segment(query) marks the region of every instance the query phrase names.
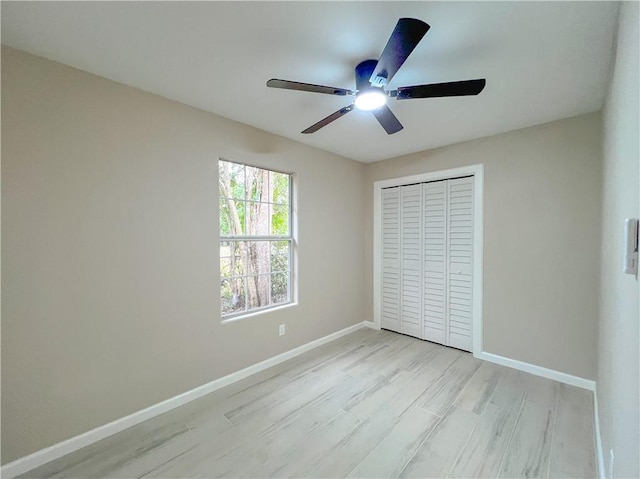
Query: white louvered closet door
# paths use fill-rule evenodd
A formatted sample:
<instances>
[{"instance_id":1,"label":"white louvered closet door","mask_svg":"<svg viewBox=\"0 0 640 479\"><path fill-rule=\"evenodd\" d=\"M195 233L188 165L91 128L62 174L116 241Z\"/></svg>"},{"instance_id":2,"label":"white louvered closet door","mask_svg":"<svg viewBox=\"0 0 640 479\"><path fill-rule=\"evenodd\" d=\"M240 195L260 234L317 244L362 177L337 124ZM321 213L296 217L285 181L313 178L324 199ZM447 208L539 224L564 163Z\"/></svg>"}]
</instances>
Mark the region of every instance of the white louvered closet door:
<instances>
[{"instance_id":1,"label":"white louvered closet door","mask_svg":"<svg viewBox=\"0 0 640 479\"><path fill-rule=\"evenodd\" d=\"M444 344L468 351L472 351L472 263L473 239L473 177L447 180L447 201L448 221L447 236L448 250L447 281L448 299L447 303L448 335Z\"/></svg>"},{"instance_id":2,"label":"white louvered closet door","mask_svg":"<svg viewBox=\"0 0 640 479\"><path fill-rule=\"evenodd\" d=\"M400 209L400 187L382 189L382 268L381 315L381 327L393 331L400 332L400 241L400 222L401 218Z\"/></svg>"},{"instance_id":3,"label":"white louvered closet door","mask_svg":"<svg viewBox=\"0 0 640 479\"><path fill-rule=\"evenodd\" d=\"M400 188L401 195L401 283L400 332L411 336L422 337L422 247L423 222L422 213L422 184L404 186Z\"/></svg>"},{"instance_id":4,"label":"white louvered closet door","mask_svg":"<svg viewBox=\"0 0 640 479\"><path fill-rule=\"evenodd\" d=\"M472 352L472 299L473 203L473 176L391 188L382 190L382 263L381 324L383 328Z\"/></svg>"},{"instance_id":5,"label":"white louvered closet door","mask_svg":"<svg viewBox=\"0 0 640 479\"><path fill-rule=\"evenodd\" d=\"M447 181L430 182L423 185L424 223L424 286L423 290L424 298L424 339L446 345L446 318L447 312L446 289L447 259L447 238L446 229L447 215L446 192Z\"/></svg>"}]
</instances>

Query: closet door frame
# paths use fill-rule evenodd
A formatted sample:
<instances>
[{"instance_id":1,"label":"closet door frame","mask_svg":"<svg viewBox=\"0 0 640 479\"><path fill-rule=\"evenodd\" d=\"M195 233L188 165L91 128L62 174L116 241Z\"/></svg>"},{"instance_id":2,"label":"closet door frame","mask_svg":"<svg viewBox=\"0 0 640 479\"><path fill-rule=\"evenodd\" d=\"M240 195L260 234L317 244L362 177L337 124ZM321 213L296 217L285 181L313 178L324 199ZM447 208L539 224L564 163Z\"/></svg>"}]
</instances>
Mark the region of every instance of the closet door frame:
<instances>
[{"instance_id":1,"label":"closet door frame","mask_svg":"<svg viewBox=\"0 0 640 479\"><path fill-rule=\"evenodd\" d=\"M374 302L373 309L373 326L376 330L381 328L382 255L381 251L382 223L381 211L382 201L382 190L385 188L457 178L464 176L473 176L474 180L473 201L473 222L474 226L472 272L473 289L472 316L472 352L475 357L483 352L483 329L482 314L483 292L483 214L484 172L483 163L469 166L383 180L374 182L373 233L373 298Z\"/></svg>"}]
</instances>

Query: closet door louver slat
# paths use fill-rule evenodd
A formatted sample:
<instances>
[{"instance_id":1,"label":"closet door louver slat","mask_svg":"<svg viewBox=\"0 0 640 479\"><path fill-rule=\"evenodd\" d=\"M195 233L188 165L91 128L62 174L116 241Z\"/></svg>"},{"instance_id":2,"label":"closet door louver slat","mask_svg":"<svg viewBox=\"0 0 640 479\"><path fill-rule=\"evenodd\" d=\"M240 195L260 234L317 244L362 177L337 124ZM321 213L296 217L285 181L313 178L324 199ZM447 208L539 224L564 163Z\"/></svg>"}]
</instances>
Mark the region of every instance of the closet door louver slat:
<instances>
[{"instance_id":1,"label":"closet door louver slat","mask_svg":"<svg viewBox=\"0 0 640 479\"><path fill-rule=\"evenodd\" d=\"M473 240L473 177L447 180L447 190L449 229L447 236L448 245L448 262L447 289L448 293L447 306L449 312L447 329L448 335L445 344L468 351L472 351L472 262Z\"/></svg>"},{"instance_id":2,"label":"closet door louver slat","mask_svg":"<svg viewBox=\"0 0 640 479\"><path fill-rule=\"evenodd\" d=\"M422 302L421 293L423 288L421 270L422 254L421 241L423 233L422 202L422 184L400 187L401 195L401 285L400 332L413 336L422 337Z\"/></svg>"},{"instance_id":3,"label":"closet door louver slat","mask_svg":"<svg viewBox=\"0 0 640 479\"><path fill-rule=\"evenodd\" d=\"M447 312L445 280L446 274L446 255L447 251L446 220L447 208L446 199L446 181L427 183L423 185L424 217L424 236L423 240L424 250L424 286L423 338L432 341L444 344L446 335L445 327Z\"/></svg>"},{"instance_id":4,"label":"closet door louver slat","mask_svg":"<svg viewBox=\"0 0 640 479\"><path fill-rule=\"evenodd\" d=\"M382 328L400 332L400 218L400 188L382 189L382 285L381 324Z\"/></svg>"}]
</instances>

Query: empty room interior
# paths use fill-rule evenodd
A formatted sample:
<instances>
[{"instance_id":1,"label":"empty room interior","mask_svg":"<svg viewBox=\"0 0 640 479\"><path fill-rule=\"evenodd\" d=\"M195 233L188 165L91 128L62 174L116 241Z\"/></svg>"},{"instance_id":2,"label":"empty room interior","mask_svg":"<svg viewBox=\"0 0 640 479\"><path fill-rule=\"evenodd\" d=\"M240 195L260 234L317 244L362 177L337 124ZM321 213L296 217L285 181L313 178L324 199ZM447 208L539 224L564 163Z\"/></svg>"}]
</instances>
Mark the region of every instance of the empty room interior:
<instances>
[{"instance_id":1,"label":"empty room interior","mask_svg":"<svg viewBox=\"0 0 640 479\"><path fill-rule=\"evenodd\" d=\"M2 478L366 477L385 478L640 478L640 288L638 280L638 219L640 215L640 2L321 2L37 2L1 1L1 105L2 173L1 470Z\"/></svg>"}]
</instances>

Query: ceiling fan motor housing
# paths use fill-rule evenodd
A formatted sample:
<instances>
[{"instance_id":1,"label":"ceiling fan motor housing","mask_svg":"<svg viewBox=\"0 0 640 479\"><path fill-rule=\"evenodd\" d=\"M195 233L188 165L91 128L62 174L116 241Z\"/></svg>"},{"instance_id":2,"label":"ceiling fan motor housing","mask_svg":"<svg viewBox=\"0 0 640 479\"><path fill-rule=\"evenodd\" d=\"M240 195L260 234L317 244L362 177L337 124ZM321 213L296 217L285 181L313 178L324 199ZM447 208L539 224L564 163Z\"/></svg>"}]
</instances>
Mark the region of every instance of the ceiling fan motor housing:
<instances>
[{"instance_id":1,"label":"ceiling fan motor housing","mask_svg":"<svg viewBox=\"0 0 640 479\"><path fill-rule=\"evenodd\" d=\"M358 64L355 68L355 72L356 86L358 93L363 92L369 89L373 89L382 90L382 86L373 86L370 82L370 78L377 65L378 61L374 59L369 59L371 60L366 60Z\"/></svg>"}]
</instances>

